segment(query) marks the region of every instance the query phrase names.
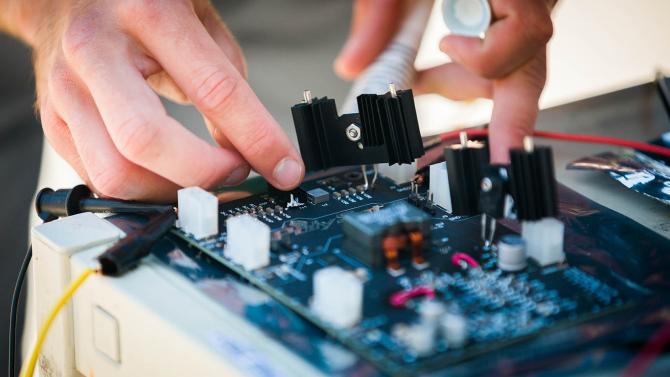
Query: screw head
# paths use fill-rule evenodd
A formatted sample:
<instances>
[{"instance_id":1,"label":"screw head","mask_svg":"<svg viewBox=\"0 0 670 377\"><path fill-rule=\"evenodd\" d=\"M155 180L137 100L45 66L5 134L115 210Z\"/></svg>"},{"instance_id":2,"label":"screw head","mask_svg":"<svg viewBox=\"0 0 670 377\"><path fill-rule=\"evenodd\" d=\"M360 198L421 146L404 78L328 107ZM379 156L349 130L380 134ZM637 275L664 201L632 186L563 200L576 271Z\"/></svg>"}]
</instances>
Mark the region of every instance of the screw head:
<instances>
[{"instance_id":1,"label":"screw head","mask_svg":"<svg viewBox=\"0 0 670 377\"><path fill-rule=\"evenodd\" d=\"M361 131L360 127L355 124L350 124L345 130L346 135L348 139L354 142L355 142L361 139Z\"/></svg>"},{"instance_id":2,"label":"screw head","mask_svg":"<svg viewBox=\"0 0 670 377\"><path fill-rule=\"evenodd\" d=\"M481 182L481 190L484 192L489 192L493 187L493 183L490 178L486 177L487 178L483 178Z\"/></svg>"}]
</instances>

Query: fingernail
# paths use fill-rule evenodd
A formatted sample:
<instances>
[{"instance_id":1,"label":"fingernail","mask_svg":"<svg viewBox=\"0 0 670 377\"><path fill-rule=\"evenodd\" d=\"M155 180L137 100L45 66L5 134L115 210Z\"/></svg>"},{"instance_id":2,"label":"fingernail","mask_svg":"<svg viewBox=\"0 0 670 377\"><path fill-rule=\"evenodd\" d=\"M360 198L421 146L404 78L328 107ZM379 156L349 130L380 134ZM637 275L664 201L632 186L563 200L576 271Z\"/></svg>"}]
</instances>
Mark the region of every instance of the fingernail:
<instances>
[{"instance_id":1,"label":"fingernail","mask_svg":"<svg viewBox=\"0 0 670 377\"><path fill-rule=\"evenodd\" d=\"M276 166L273 173L273 176L276 182L283 188L287 188L297 186L302 176L303 169L301 164L293 158L288 157L281 160Z\"/></svg>"},{"instance_id":2,"label":"fingernail","mask_svg":"<svg viewBox=\"0 0 670 377\"><path fill-rule=\"evenodd\" d=\"M237 168L232 172L229 175L224 181L224 185L230 186L235 185L240 183L245 179L246 179L249 173L249 170L247 166L242 166Z\"/></svg>"}]
</instances>

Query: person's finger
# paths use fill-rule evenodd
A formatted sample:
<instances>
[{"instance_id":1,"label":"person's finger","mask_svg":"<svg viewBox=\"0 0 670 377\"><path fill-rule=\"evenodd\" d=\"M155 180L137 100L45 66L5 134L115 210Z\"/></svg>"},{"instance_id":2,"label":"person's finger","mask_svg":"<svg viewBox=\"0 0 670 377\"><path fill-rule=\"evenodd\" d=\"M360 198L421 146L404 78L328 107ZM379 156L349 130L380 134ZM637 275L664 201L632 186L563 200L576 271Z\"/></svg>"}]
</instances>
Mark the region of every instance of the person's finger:
<instances>
[{"instance_id":1,"label":"person's finger","mask_svg":"<svg viewBox=\"0 0 670 377\"><path fill-rule=\"evenodd\" d=\"M304 167L298 153L280 127L260 102L250 87L190 9L174 10L163 12L158 11L149 17L140 15L141 22L128 18L131 30L144 44L196 106L227 138L250 164L274 186L283 189L291 189L300 183L304 175ZM160 33L155 31L162 28Z\"/></svg>"},{"instance_id":2,"label":"person's finger","mask_svg":"<svg viewBox=\"0 0 670 377\"><path fill-rule=\"evenodd\" d=\"M60 66L54 66L49 82L49 92L59 94L53 97L54 106L68 125L75 146L90 180L91 185L95 192L102 196L130 200L173 201L176 196L176 192L179 187L173 183L129 161L120 154L113 143L107 131L90 95L75 76L67 68Z\"/></svg>"},{"instance_id":3,"label":"person's finger","mask_svg":"<svg viewBox=\"0 0 670 377\"><path fill-rule=\"evenodd\" d=\"M246 79L247 75L247 67L245 59L241 49L231 32L221 20L218 14L209 1L196 1L195 6L195 11L198 16L205 27L214 40L224 52L231 62L242 76ZM190 100L183 92L170 76L167 72L163 71L159 64L147 56L136 63L153 89L158 93L174 102L181 104L190 104Z\"/></svg>"},{"instance_id":4,"label":"person's finger","mask_svg":"<svg viewBox=\"0 0 670 377\"><path fill-rule=\"evenodd\" d=\"M350 34L345 44L334 63L334 70L342 79L353 80L384 50L395 33L402 19L404 1L400 0L355 0L354 3Z\"/></svg>"},{"instance_id":5,"label":"person's finger","mask_svg":"<svg viewBox=\"0 0 670 377\"><path fill-rule=\"evenodd\" d=\"M520 69L502 79L494 81L494 92L493 96L494 106L489 133L489 139L491 158L491 163L509 163L509 149L521 147L525 136L531 135L538 115L538 102L546 80L546 53L544 50Z\"/></svg>"},{"instance_id":6,"label":"person's finger","mask_svg":"<svg viewBox=\"0 0 670 377\"><path fill-rule=\"evenodd\" d=\"M212 137L220 147L227 149L235 149L234 145L230 141L226 136L212 121L205 116L203 116L203 120L206 126Z\"/></svg>"},{"instance_id":7,"label":"person's finger","mask_svg":"<svg viewBox=\"0 0 670 377\"><path fill-rule=\"evenodd\" d=\"M84 182L90 183L88 176L74 144L73 138L67 125L56 112L52 104L45 100L41 102L39 112L40 118L45 136L52 148L66 161L67 161Z\"/></svg>"},{"instance_id":8,"label":"person's finger","mask_svg":"<svg viewBox=\"0 0 670 377\"><path fill-rule=\"evenodd\" d=\"M209 1L203 2L196 2L196 13L210 35L223 51L230 61L235 67L242 77L247 78L247 67L243 52L233 35L220 18L218 14Z\"/></svg>"},{"instance_id":9,"label":"person's finger","mask_svg":"<svg viewBox=\"0 0 670 377\"><path fill-rule=\"evenodd\" d=\"M484 39L453 35L449 35L442 39L440 46L441 50L450 56L453 61L461 64L473 72L484 77L491 79L504 77L527 62L543 48L552 36L553 30L549 5L542 1L504 0L490 0L495 21L488 30Z\"/></svg>"},{"instance_id":10,"label":"person's finger","mask_svg":"<svg viewBox=\"0 0 670 377\"><path fill-rule=\"evenodd\" d=\"M237 153L211 146L184 128L175 120L167 115L158 97L145 82L141 74L133 65L128 58L113 51L122 48L131 41L109 39L104 35L95 34L95 28L88 28L86 24L74 26L80 29L70 30L64 42L64 51L76 72L89 89L111 138L119 152L128 160L151 171L183 187L198 186L209 188L222 184L230 184L238 182L248 174L248 167Z\"/></svg>"},{"instance_id":11,"label":"person's finger","mask_svg":"<svg viewBox=\"0 0 670 377\"><path fill-rule=\"evenodd\" d=\"M176 84L172 78L164 71L162 71L146 78L146 81L155 92L175 103L183 105L187 105L191 104L190 100Z\"/></svg>"},{"instance_id":12,"label":"person's finger","mask_svg":"<svg viewBox=\"0 0 670 377\"><path fill-rule=\"evenodd\" d=\"M493 85L491 81L480 77L470 72L460 65L455 63L449 63L418 72L415 83L413 85L415 95L428 94L439 94L447 98L454 100L469 100L477 98L491 98L493 90Z\"/></svg>"}]
</instances>

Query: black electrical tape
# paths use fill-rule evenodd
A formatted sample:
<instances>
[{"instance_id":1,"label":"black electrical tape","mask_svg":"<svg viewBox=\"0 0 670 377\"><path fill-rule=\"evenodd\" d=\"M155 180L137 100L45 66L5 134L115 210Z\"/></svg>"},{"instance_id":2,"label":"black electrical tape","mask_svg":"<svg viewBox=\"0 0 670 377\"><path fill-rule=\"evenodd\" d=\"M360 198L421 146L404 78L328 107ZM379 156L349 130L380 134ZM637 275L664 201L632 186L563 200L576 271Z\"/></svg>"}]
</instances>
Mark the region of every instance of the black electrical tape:
<instances>
[{"instance_id":1,"label":"black electrical tape","mask_svg":"<svg viewBox=\"0 0 670 377\"><path fill-rule=\"evenodd\" d=\"M119 276L133 268L145 257L149 254L151 249L155 242L168 232L175 223L177 217L175 212L170 210L151 217L149 221L146 225L125 237L112 246L111 248L98 257L103 275L112 276Z\"/></svg>"}]
</instances>

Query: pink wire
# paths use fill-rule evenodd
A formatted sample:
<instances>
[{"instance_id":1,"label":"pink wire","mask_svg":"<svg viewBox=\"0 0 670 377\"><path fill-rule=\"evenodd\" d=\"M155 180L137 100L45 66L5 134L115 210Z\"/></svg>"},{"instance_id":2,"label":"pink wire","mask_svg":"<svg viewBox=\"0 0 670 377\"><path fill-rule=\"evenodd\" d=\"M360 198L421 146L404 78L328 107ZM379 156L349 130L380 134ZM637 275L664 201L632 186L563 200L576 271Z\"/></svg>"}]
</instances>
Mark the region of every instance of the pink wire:
<instances>
[{"instance_id":1,"label":"pink wire","mask_svg":"<svg viewBox=\"0 0 670 377\"><path fill-rule=\"evenodd\" d=\"M433 288L426 286L418 286L409 290L397 292L391 295L390 300L390 304L395 307L403 307L410 299L421 296L425 296L432 300L435 296L435 292Z\"/></svg>"},{"instance_id":2,"label":"pink wire","mask_svg":"<svg viewBox=\"0 0 670 377\"><path fill-rule=\"evenodd\" d=\"M479 263L473 258L469 255L464 253L454 253L452 257L452 263L453 263L460 266L460 262L462 261L466 263L470 266L474 268L479 267Z\"/></svg>"}]
</instances>

